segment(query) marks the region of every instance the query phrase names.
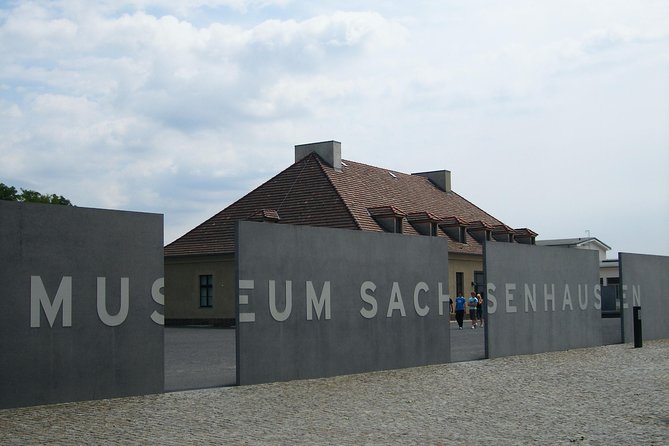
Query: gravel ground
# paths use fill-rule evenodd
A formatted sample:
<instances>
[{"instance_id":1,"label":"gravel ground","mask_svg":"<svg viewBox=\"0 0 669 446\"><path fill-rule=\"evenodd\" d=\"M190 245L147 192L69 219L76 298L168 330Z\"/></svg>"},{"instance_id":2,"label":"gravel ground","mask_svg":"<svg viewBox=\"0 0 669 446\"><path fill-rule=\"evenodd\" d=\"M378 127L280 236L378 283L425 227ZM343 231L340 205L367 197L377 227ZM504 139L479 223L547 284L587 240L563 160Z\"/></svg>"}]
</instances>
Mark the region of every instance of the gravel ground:
<instances>
[{"instance_id":1,"label":"gravel ground","mask_svg":"<svg viewBox=\"0 0 669 446\"><path fill-rule=\"evenodd\" d=\"M0 444L169 444L377 444L578 444L599 445L622 444L669 445L669 339L657 341L646 341L642 349L634 349L630 343L552 353L485 360L313 380L179 392L148 396L4 410L0 410Z\"/></svg>"}]
</instances>

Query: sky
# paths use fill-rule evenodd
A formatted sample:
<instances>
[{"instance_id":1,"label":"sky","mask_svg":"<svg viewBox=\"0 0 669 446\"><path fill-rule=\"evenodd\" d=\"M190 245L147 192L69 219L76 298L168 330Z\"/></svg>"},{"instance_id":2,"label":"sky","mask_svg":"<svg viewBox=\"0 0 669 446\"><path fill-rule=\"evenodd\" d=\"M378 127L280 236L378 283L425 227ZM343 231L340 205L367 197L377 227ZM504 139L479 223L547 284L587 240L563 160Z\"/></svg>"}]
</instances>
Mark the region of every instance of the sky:
<instances>
[{"instance_id":1,"label":"sky","mask_svg":"<svg viewBox=\"0 0 669 446\"><path fill-rule=\"evenodd\" d=\"M65 196L77 206L164 213L166 244L174 240L294 163L294 145L327 140L341 141L343 158L406 173L446 169L452 172L452 189L513 228L529 227L545 239L594 236L611 247L610 259L623 252L669 255L669 1L589 0L425 1L158 0L110 1L0 1L0 183Z\"/></svg>"}]
</instances>

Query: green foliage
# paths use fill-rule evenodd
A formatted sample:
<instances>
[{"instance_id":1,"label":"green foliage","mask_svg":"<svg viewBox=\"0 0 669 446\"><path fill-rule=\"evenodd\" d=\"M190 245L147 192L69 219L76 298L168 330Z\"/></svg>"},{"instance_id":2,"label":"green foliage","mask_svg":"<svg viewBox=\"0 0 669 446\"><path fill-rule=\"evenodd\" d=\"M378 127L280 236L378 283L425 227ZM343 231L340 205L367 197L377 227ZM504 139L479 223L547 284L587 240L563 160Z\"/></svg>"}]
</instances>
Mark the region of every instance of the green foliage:
<instances>
[{"instance_id":1,"label":"green foliage","mask_svg":"<svg viewBox=\"0 0 669 446\"><path fill-rule=\"evenodd\" d=\"M73 204L65 197L54 194L49 195L40 193L32 190L23 189L22 188L20 194L15 187L5 185L4 183L0 183L0 199L5 200L23 202L44 203L48 204L71 205Z\"/></svg>"},{"instance_id":2,"label":"green foliage","mask_svg":"<svg viewBox=\"0 0 669 446\"><path fill-rule=\"evenodd\" d=\"M18 201L18 196L16 188L12 186L8 186L3 183L0 183L0 199L4 200L13 201Z\"/></svg>"}]
</instances>

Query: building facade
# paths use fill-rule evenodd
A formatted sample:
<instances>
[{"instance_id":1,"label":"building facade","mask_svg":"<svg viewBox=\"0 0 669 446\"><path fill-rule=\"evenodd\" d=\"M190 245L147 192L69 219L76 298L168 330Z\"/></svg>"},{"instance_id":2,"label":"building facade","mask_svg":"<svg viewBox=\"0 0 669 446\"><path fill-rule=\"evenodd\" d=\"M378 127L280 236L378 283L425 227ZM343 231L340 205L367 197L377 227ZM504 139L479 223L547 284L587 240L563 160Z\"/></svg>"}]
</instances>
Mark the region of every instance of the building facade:
<instances>
[{"instance_id":1,"label":"building facade","mask_svg":"<svg viewBox=\"0 0 669 446\"><path fill-rule=\"evenodd\" d=\"M600 267L600 284L604 286L615 285L619 285L619 268L617 259L607 259L607 252L611 250L611 247L595 237L583 237L581 238L551 239L535 241L537 245L558 247L571 248L590 250L594 250L598 252Z\"/></svg>"},{"instance_id":2,"label":"building facade","mask_svg":"<svg viewBox=\"0 0 669 446\"><path fill-rule=\"evenodd\" d=\"M446 238L448 242L449 295L454 296L459 292L483 291L483 245L486 241L534 244L537 234L528 228L513 229L467 200L451 189L451 171L445 170L408 174L341 159L341 145L337 140L295 146L295 163L194 229L165 247L165 312L166 324L200 323L230 325L235 324L235 224L241 220L263 221L278 224L290 224Z\"/></svg>"}]
</instances>

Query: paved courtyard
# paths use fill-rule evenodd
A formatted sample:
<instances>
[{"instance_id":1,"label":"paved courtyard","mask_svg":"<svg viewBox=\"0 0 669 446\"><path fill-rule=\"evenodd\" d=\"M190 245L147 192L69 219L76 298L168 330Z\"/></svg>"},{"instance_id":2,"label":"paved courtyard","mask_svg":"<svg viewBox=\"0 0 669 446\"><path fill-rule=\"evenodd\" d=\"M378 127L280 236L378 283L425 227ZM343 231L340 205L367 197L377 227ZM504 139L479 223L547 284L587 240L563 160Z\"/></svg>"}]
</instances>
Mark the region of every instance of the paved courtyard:
<instances>
[{"instance_id":1,"label":"paved courtyard","mask_svg":"<svg viewBox=\"0 0 669 446\"><path fill-rule=\"evenodd\" d=\"M621 444L669 445L669 340L645 341L642 349L634 349L630 343L570 351L484 360L320 379L237 387L226 387L126 398L4 410L0 410L0 445L57 444L177 445L190 444L468 444L579 444L598 445Z\"/></svg>"},{"instance_id":2,"label":"paved courtyard","mask_svg":"<svg viewBox=\"0 0 669 446\"><path fill-rule=\"evenodd\" d=\"M165 327L165 390L170 391L236 385L235 330L205 327Z\"/></svg>"},{"instance_id":3,"label":"paved courtyard","mask_svg":"<svg viewBox=\"0 0 669 446\"><path fill-rule=\"evenodd\" d=\"M186 390L236 385L235 330L206 327L166 327L165 332L165 391ZM485 357L484 344L484 330L480 329L471 330L467 325L464 330L457 330L457 325L452 321L450 332L451 336L452 362L482 359Z\"/></svg>"}]
</instances>

